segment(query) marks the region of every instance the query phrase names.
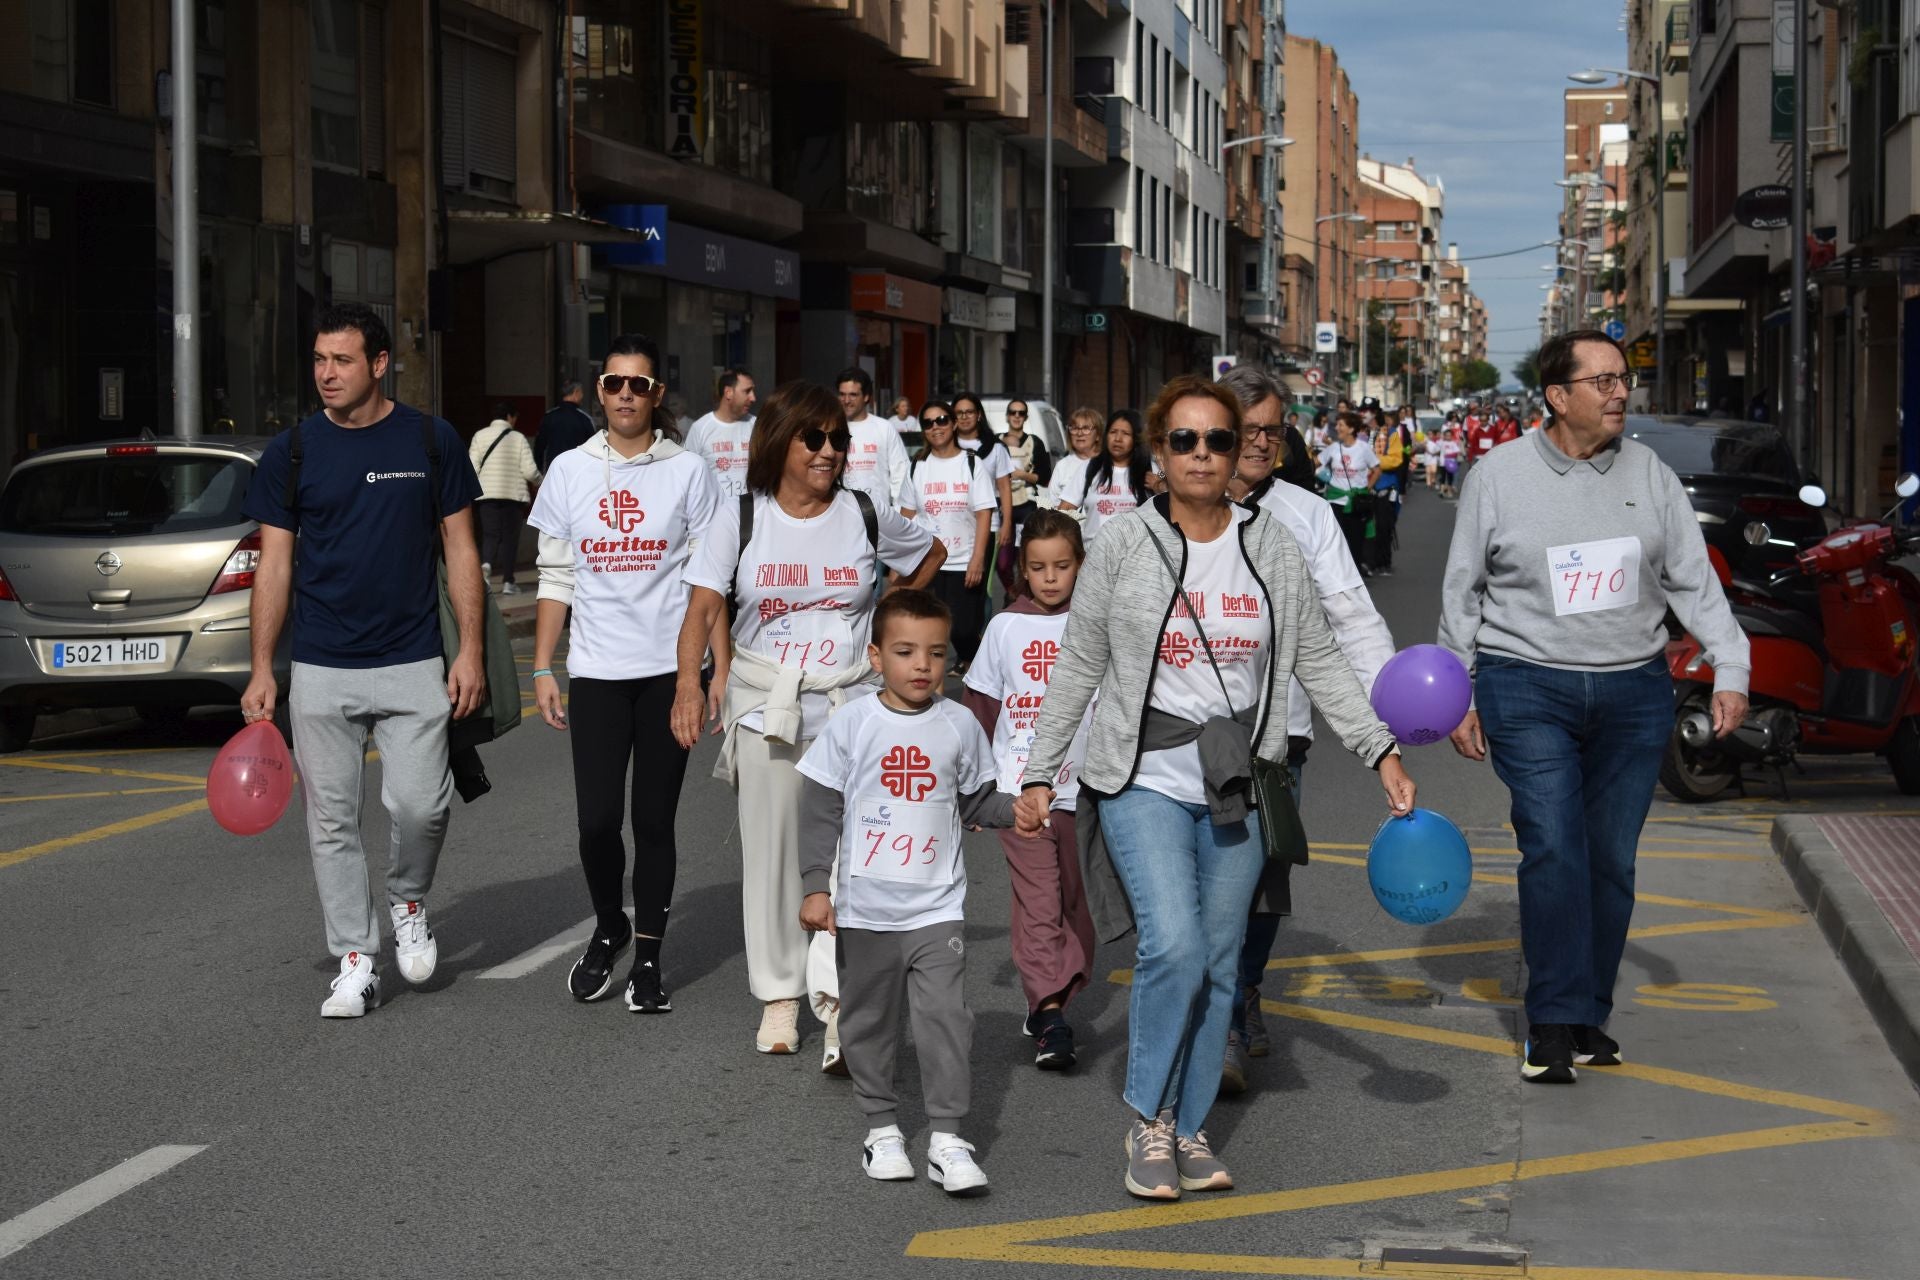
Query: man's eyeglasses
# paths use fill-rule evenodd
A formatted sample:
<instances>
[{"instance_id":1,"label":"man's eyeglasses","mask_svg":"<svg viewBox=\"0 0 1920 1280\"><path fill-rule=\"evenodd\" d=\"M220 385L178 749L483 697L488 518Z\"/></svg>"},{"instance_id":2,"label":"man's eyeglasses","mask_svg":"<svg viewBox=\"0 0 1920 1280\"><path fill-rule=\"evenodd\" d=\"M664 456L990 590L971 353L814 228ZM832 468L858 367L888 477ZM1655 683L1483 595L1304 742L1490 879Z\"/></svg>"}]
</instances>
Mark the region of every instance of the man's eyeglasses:
<instances>
[{"instance_id":1,"label":"man's eyeglasses","mask_svg":"<svg viewBox=\"0 0 1920 1280\"><path fill-rule=\"evenodd\" d=\"M1272 441L1278 441L1284 438L1285 428L1281 425L1249 425L1242 428L1242 439L1248 443L1252 443L1257 437L1263 435Z\"/></svg>"},{"instance_id":2,"label":"man's eyeglasses","mask_svg":"<svg viewBox=\"0 0 1920 1280\"><path fill-rule=\"evenodd\" d=\"M1568 380L1561 385L1571 386L1590 382L1602 396L1610 396L1618 385L1631 392L1637 384L1637 376L1633 372L1617 373L1604 373L1584 378Z\"/></svg>"},{"instance_id":3,"label":"man's eyeglasses","mask_svg":"<svg viewBox=\"0 0 1920 1280\"><path fill-rule=\"evenodd\" d=\"M829 430L817 427L806 429L799 435L804 447L808 452L817 453L821 451L824 445L830 442L837 453L845 453L850 449L851 435L849 428L842 427Z\"/></svg>"},{"instance_id":4,"label":"man's eyeglasses","mask_svg":"<svg viewBox=\"0 0 1920 1280\"><path fill-rule=\"evenodd\" d=\"M623 387L630 387L634 395L641 397L651 394L654 389L662 384L660 380L646 375L630 375L604 374L599 379L599 385L608 395L619 395Z\"/></svg>"},{"instance_id":5,"label":"man's eyeglasses","mask_svg":"<svg viewBox=\"0 0 1920 1280\"><path fill-rule=\"evenodd\" d=\"M1203 440L1210 454L1231 454L1239 441L1236 434L1231 428L1216 428L1207 430L1204 434L1191 428L1180 428L1169 432L1166 438L1167 447L1170 452L1177 455L1192 453Z\"/></svg>"}]
</instances>

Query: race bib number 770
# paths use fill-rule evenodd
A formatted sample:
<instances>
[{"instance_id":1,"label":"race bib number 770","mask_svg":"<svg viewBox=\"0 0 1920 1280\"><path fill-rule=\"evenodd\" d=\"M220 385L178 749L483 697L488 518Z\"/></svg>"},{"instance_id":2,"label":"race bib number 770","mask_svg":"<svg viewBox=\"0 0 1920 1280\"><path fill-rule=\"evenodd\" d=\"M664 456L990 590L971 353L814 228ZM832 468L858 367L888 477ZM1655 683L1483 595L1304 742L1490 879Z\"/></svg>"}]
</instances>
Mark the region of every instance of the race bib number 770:
<instances>
[{"instance_id":1,"label":"race bib number 770","mask_svg":"<svg viewBox=\"0 0 1920 1280\"><path fill-rule=\"evenodd\" d=\"M1547 548L1549 584L1557 617L1627 608L1637 603L1642 547L1638 537L1630 536Z\"/></svg>"}]
</instances>

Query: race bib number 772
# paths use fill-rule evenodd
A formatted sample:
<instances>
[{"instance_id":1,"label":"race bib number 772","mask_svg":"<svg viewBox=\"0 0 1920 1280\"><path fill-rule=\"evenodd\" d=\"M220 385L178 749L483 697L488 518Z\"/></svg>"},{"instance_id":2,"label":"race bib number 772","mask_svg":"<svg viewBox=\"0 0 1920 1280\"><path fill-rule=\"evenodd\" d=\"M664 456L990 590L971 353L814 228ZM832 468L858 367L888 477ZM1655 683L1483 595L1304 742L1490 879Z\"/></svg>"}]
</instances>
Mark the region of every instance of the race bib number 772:
<instances>
[{"instance_id":1,"label":"race bib number 772","mask_svg":"<svg viewBox=\"0 0 1920 1280\"><path fill-rule=\"evenodd\" d=\"M1638 580L1642 551L1639 537L1629 536L1547 548L1549 584L1557 617L1627 608L1638 602Z\"/></svg>"}]
</instances>

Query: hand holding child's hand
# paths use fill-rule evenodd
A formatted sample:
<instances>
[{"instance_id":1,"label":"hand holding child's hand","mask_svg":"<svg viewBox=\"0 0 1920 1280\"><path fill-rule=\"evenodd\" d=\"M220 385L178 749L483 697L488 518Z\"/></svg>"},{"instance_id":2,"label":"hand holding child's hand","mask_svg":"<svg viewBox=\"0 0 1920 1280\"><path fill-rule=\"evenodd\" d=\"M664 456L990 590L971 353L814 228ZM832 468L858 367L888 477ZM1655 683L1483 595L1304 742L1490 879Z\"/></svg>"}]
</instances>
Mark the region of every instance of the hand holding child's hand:
<instances>
[{"instance_id":1,"label":"hand holding child's hand","mask_svg":"<svg viewBox=\"0 0 1920 1280\"><path fill-rule=\"evenodd\" d=\"M833 905L827 892L813 892L804 897L798 918L804 930L811 932L825 931L832 936L837 936L836 920Z\"/></svg>"},{"instance_id":2,"label":"hand holding child's hand","mask_svg":"<svg viewBox=\"0 0 1920 1280\"><path fill-rule=\"evenodd\" d=\"M1052 789L1035 786L1022 791L1014 803L1014 824L1017 834L1030 837L1038 836L1048 822L1048 815L1056 793Z\"/></svg>"}]
</instances>

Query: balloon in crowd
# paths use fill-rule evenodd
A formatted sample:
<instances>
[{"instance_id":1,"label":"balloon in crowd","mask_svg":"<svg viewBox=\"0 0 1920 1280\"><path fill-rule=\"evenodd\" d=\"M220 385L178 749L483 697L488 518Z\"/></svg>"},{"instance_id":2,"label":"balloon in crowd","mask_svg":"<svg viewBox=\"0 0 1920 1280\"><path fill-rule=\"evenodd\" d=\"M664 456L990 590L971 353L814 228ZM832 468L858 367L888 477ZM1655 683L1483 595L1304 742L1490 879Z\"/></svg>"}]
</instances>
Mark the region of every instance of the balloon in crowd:
<instances>
[{"instance_id":1,"label":"balloon in crowd","mask_svg":"<svg viewBox=\"0 0 1920 1280\"><path fill-rule=\"evenodd\" d=\"M286 810L292 794L294 770L284 738L273 722L264 720L249 725L233 737L217 755L207 778L207 806L221 827L237 835L256 835L272 827Z\"/></svg>"},{"instance_id":2,"label":"balloon in crowd","mask_svg":"<svg viewBox=\"0 0 1920 1280\"><path fill-rule=\"evenodd\" d=\"M1472 879L1471 855L1465 837L1449 819L1431 810L1416 808L1408 816L1387 819L1377 832L1369 849L1367 864L1369 882L1376 899L1387 913L1407 924L1431 925L1450 916L1466 898Z\"/></svg>"},{"instance_id":3,"label":"balloon in crowd","mask_svg":"<svg viewBox=\"0 0 1920 1280\"><path fill-rule=\"evenodd\" d=\"M1375 711L1403 745L1427 745L1447 738L1463 720L1471 702L1472 681L1462 663L1451 653L1437 645L1421 644L1400 651L1381 668L1374 683L1371 701Z\"/></svg>"}]
</instances>

